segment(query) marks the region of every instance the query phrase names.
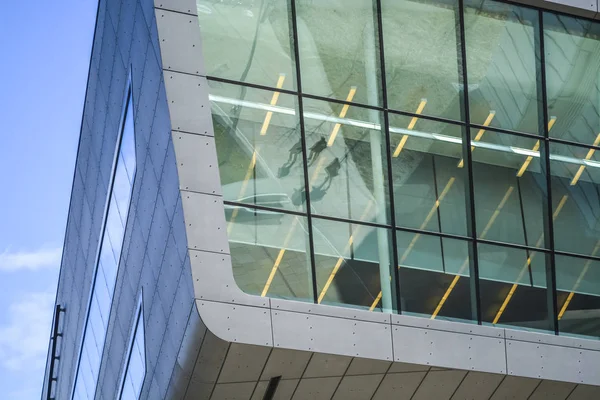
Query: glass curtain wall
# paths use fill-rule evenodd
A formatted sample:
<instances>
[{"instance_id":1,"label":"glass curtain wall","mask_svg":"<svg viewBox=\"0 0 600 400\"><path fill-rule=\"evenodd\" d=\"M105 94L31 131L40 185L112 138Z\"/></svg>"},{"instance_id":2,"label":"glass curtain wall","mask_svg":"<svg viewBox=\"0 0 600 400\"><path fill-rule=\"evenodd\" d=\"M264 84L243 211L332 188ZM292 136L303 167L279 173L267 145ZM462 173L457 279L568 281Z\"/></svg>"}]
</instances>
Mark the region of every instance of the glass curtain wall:
<instances>
[{"instance_id":1,"label":"glass curtain wall","mask_svg":"<svg viewBox=\"0 0 600 400\"><path fill-rule=\"evenodd\" d=\"M596 181L600 181L600 116L600 23L496 1L448 0L197 0L233 265L236 282L246 293L384 312L392 312L573 335L600 336L600 189Z\"/></svg>"}]
</instances>

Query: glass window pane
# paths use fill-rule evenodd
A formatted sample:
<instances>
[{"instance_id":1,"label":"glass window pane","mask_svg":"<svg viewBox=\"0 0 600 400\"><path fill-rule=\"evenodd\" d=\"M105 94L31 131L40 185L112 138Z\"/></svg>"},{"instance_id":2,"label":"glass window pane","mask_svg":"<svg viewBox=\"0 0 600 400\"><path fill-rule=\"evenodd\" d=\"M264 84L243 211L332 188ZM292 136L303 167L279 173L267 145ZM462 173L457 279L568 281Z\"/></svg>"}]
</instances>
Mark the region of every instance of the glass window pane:
<instances>
[{"instance_id":1,"label":"glass window pane","mask_svg":"<svg viewBox=\"0 0 600 400\"><path fill-rule=\"evenodd\" d=\"M288 1L280 0L267 3L250 1L225 2L210 0L197 0L198 16L202 33L202 43L206 73L211 76L274 87L294 89L294 65L292 61L290 45L291 26L289 22Z\"/></svg>"},{"instance_id":2,"label":"glass window pane","mask_svg":"<svg viewBox=\"0 0 600 400\"><path fill-rule=\"evenodd\" d=\"M239 208L238 216L229 232L230 251L235 279L238 285L244 292L252 294L273 297L312 301L313 299L308 239L307 234L308 230L306 218L292 215L255 210L248 208ZM228 219L236 208L230 207L226 209Z\"/></svg>"},{"instance_id":3,"label":"glass window pane","mask_svg":"<svg viewBox=\"0 0 600 400\"><path fill-rule=\"evenodd\" d=\"M368 110L354 106L348 107L328 102L305 99L304 104L308 170L312 213L362 221L375 221L381 224L389 224L389 196L387 166L387 153L385 145L385 134L382 130L380 122L383 118L378 111ZM336 118L344 112L345 118Z\"/></svg>"},{"instance_id":4,"label":"glass window pane","mask_svg":"<svg viewBox=\"0 0 600 400\"><path fill-rule=\"evenodd\" d=\"M403 313L413 314L447 320L470 320L472 316L470 296L470 270L469 243L465 241L434 236L400 231L396 231L398 249L400 289Z\"/></svg>"},{"instance_id":5,"label":"glass window pane","mask_svg":"<svg viewBox=\"0 0 600 400\"><path fill-rule=\"evenodd\" d=\"M262 90L244 88L232 85L214 84L211 93L213 119L220 173L224 199L230 201L267 207L300 211L305 210L304 174L301 135L296 110L296 97Z\"/></svg>"},{"instance_id":6,"label":"glass window pane","mask_svg":"<svg viewBox=\"0 0 600 400\"><path fill-rule=\"evenodd\" d=\"M552 143L551 148L552 197L554 210L559 209L560 213L555 210L554 231L555 249L562 251L595 256L600 255L600 195L598 183L600 183L600 154L592 149L576 146L569 146Z\"/></svg>"},{"instance_id":7,"label":"glass window pane","mask_svg":"<svg viewBox=\"0 0 600 400\"><path fill-rule=\"evenodd\" d=\"M395 307L395 293L393 281L392 259L393 261L389 230L364 225L343 223L313 218L313 232L317 286L319 292L318 297L318 303L348 306L376 311L394 312Z\"/></svg>"},{"instance_id":8,"label":"glass window pane","mask_svg":"<svg viewBox=\"0 0 600 400\"><path fill-rule=\"evenodd\" d=\"M539 48L534 48L534 31L538 29L538 11L495 1L465 0L465 33L469 94L470 117L472 123L539 134L538 119L538 106L542 100L537 98L536 68L539 58Z\"/></svg>"},{"instance_id":9,"label":"glass window pane","mask_svg":"<svg viewBox=\"0 0 600 400\"><path fill-rule=\"evenodd\" d=\"M465 192L466 172L462 155L462 126L446 124L428 120L390 114L390 146L392 154L392 167L396 221L398 226L463 235L467 233Z\"/></svg>"},{"instance_id":10,"label":"glass window pane","mask_svg":"<svg viewBox=\"0 0 600 400\"><path fill-rule=\"evenodd\" d=\"M296 0L299 50L303 92L316 95L378 106L381 102L381 88L378 35L373 10L374 4L373 0L330 0L324 1Z\"/></svg>"},{"instance_id":11,"label":"glass window pane","mask_svg":"<svg viewBox=\"0 0 600 400\"><path fill-rule=\"evenodd\" d=\"M120 151L120 156L125 166L130 183L133 185L136 167L135 146L135 139L133 109L133 103L130 97L123 133Z\"/></svg>"},{"instance_id":12,"label":"glass window pane","mask_svg":"<svg viewBox=\"0 0 600 400\"><path fill-rule=\"evenodd\" d=\"M120 218L121 223L123 227L127 224L126 217L128 213L128 208L130 203L129 198L132 185L129 180L123 159L120 155L113 185L113 195L116 205L115 209L111 209L111 213L113 212L117 214Z\"/></svg>"},{"instance_id":13,"label":"glass window pane","mask_svg":"<svg viewBox=\"0 0 600 400\"><path fill-rule=\"evenodd\" d=\"M540 158L540 141L497 132L474 129L471 134L473 141L472 153L477 233L479 238L543 248L546 244L543 236L544 206L546 199L546 177L542 172Z\"/></svg>"},{"instance_id":14,"label":"glass window pane","mask_svg":"<svg viewBox=\"0 0 600 400\"><path fill-rule=\"evenodd\" d=\"M557 297L558 309L559 330L561 334L595 336L600 337L600 328L597 315L600 308L600 261L556 255L556 282L558 293Z\"/></svg>"},{"instance_id":15,"label":"glass window pane","mask_svg":"<svg viewBox=\"0 0 600 400\"><path fill-rule=\"evenodd\" d=\"M544 13L544 36L548 106L548 113L555 116L555 124L550 132L550 136L587 144L600 144L600 75L598 59L600 58L600 25L592 21L548 13Z\"/></svg>"},{"instance_id":16,"label":"glass window pane","mask_svg":"<svg viewBox=\"0 0 600 400\"><path fill-rule=\"evenodd\" d=\"M459 76L459 68L457 36L458 24L457 1L428 0L416 2L405 0L382 0L383 35L388 103L390 108L427 115L438 116L457 120L461 120L461 100L462 80Z\"/></svg>"},{"instance_id":17,"label":"glass window pane","mask_svg":"<svg viewBox=\"0 0 600 400\"><path fill-rule=\"evenodd\" d=\"M546 273L546 255L540 252L485 244L478 244L482 320L486 323L491 324L508 325L530 330L550 330L550 318L547 306Z\"/></svg>"}]
</instances>

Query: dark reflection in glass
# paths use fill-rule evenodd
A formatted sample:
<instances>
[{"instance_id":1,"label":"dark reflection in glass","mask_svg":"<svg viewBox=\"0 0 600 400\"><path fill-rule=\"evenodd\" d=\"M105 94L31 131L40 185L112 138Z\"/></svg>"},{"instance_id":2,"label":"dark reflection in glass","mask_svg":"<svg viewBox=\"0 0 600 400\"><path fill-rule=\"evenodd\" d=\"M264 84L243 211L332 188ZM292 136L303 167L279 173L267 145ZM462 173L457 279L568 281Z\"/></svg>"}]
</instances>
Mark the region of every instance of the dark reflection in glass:
<instances>
[{"instance_id":1,"label":"dark reflection in glass","mask_svg":"<svg viewBox=\"0 0 600 400\"><path fill-rule=\"evenodd\" d=\"M390 114L390 149L392 153L392 167L396 221L397 226L457 234L466 236L466 212L465 193L466 171L462 155L462 127L423 119Z\"/></svg>"},{"instance_id":2,"label":"dark reflection in glass","mask_svg":"<svg viewBox=\"0 0 600 400\"><path fill-rule=\"evenodd\" d=\"M541 169L540 156L540 141L481 129L483 130L472 130L473 145L472 149L475 208L478 238L544 248L545 244L543 233L544 203L546 199L546 179Z\"/></svg>"},{"instance_id":3,"label":"dark reflection in glass","mask_svg":"<svg viewBox=\"0 0 600 400\"><path fill-rule=\"evenodd\" d=\"M298 44L303 92L326 97L372 105L381 105L381 85L379 61L379 44L373 9L375 3L371 0L330 0L324 1L296 0L298 35Z\"/></svg>"},{"instance_id":4,"label":"dark reflection in glass","mask_svg":"<svg viewBox=\"0 0 600 400\"><path fill-rule=\"evenodd\" d=\"M548 113L557 117L555 127L550 131L550 136L581 143L599 145L600 141L600 88L600 24L591 21L567 16L548 13L544 13L544 36L548 109Z\"/></svg>"},{"instance_id":5,"label":"dark reflection in glass","mask_svg":"<svg viewBox=\"0 0 600 400\"><path fill-rule=\"evenodd\" d=\"M237 284L245 292L256 295L299 300L313 301L307 220L303 217L280 213L267 212L259 210L234 206L226 206L226 217L229 222L229 244L234 276ZM235 210L240 210L237 217L232 224L231 218Z\"/></svg>"},{"instance_id":6,"label":"dark reflection in glass","mask_svg":"<svg viewBox=\"0 0 600 400\"><path fill-rule=\"evenodd\" d=\"M437 319L450 320L470 320L472 316L470 295L469 242L423 234L418 234L401 231L396 231L397 244L398 248L400 289L403 312Z\"/></svg>"},{"instance_id":7,"label":"dark reflection in glass","mask_svg":"<svg viewBox=\"0 0 600 400\"><path fill-rule=\"evenodd\" d=\"M387 149L385 143L385 134L381 127L382 116L378 111L365 110L355 106L342 105L308 99L304 99L305 125L310 192L311 210L314 214L331 216L360 221L372 221L389 225L389 198L387 164ZM361 115L368 115L368 120L359 120ZM338 118L343 113L346 118Z\"/></svg>"},{"instance_id":8,"label":"dark reflection in glass","mask_svg":"<svg viewBox=\"0 0 600 400\"><path fill-rule=\"evenodd\" d=\"M471 123L482 124L488 121L487 125L507 129L540 134L538 124L538 110L542 100L537 95L537 65L539 61L539 48L535 46L534 31L539 29L538 14L536 10L488 0L466 0L464 5L465 31L470 113ZM492 113L494 118L487 119Z\"/></svg>"},{"instance_id":9,"label":"dark reflection in glass","mask_svg":"<svg viewBox=\"0 0 600 400\"><path fill-rule=\"evenodd\" d=\"M546 278L546 254L541 252L484 244L479 244L478 247L482 319L484 323L515 326L526 329L537 330L550 330L551 320L547 307Z\"/></svg>"},{"instance_id":10,"label":"dark reflection in glass","mask_svg":"<svg viewBox=\"0 0 600 400\"><path fill-rule=\"evenodd\" d=\"M296 110L296 97L269 91L241 87L233 85L211 82L211 103L223 196L225 200L267 207L302 211L306 209L301 135Z\"/></svg>"},{"instance_id":11,"label":"dark reflection in glass","mask_svg":"<svg viewBox=\"0 0 600 400\"><path fill-rule=\"evenodd\" d=\"M459 68L457 34L458 28L458 1L427 0L418 2L405 0L382 0L382 13L387 92L389 108L420 114L438 116L456 120L461 120L461 100L462 80L459 76Z\"/></svg>"},{"instance_id":12,"label":"dark reflection in glass","mask_svg":"<svg viewBox=\"0 0 600 400\"><path fill-rule=\"evenodd\" d=\"M285 0L269 1L253 1L247 0L235 1L209 0L197 0L198 17L202 34L202 42L206 73L211 76L262 85L275 88L295 89L295 70L290 48L289 2Z\"/></svg>"},{"instance_id":13,"label":"dark reflection in glass","mask_svg":"<svg viewBox=\"0 0 600 400\"><path fill-rule=\"evenodd\" d=\"M554 226L554 234L555 246L557 250L594 256L598 256L600 243L600 155L597 151L583 147L558 144L552 143L551 148L552 196L555 208L561 207L561 213L555 217Z\"/></svg>"},{"instance_id":14,"label":"dark reflection in glass","mask_svg":"<svg viewBox=\"0 0 600 400\"><path fill-rule=\"evenodd\" d=\"M395 297L390 236L388 229L374 227L356 224L351 224L313 218L313 231L317 288L319 289L318 302L324 304L341 305L377 311L393 312Z\"/></svg>"}]
</instances>

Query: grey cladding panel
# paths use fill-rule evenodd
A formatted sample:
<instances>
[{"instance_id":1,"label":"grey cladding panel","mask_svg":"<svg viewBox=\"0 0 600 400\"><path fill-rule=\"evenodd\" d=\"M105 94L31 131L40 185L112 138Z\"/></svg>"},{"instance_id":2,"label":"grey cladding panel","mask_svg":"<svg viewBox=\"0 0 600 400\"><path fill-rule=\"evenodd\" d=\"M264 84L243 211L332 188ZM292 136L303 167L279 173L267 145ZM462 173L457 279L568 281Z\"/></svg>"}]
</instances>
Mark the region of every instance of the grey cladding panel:
<instances>
[{"instance_id":1,"label":"grey cladding panel","mask_svg":"<svg viewBox=\"0 0 600 400\"><path fill-rule=\"evenodd\" d=\"M199 22L197 16L168 11L161 9L156 9L156 15L157 25L163 64L163 69L198 75L205 75L203 63L202 45L200 35Z\"/></svg>"},{"instance_id":2,"label":"grey cladding panel","mask_svg":"<svg viewBox=\"0 0 600 400\"><path fill-rule=\"evenodd\" d=\"M212 136L214 136L212 121L212 117L209 100L207 95L208 85L206 78L174 72L165 72L165 83L171 118L172 128L175 130Z\"/></svg>"},{"instance_id":3,"label":"grey cladding panel","mask_svg":"<svg viewBox=\"0 0 600 400\"><path fill-rule=\"evenodd\" d=\"M220 195L222 191L219 177L218 162L214 137L193 134L189 134L173 131L173 142L176 156L179 179L181 189L196 192Z\"/></svg>"},{"instance_id":4,"label":"grey cladding panel","mask_svg":"<svg viewBox=\"0 0 600 400\"><path fill-rule=\"evenodd\" d=\"M182 192L182 202L184 213L189 249L202 250L217 253L229 253L229 248L223 204L221 197L189 192Z\"/></svg>"},{"instance_id":5,"label":"grey cladding panel","mask_svg":"<svg viewBox=\"0 0 600 400\"><path fill-rule=\"evenodd\" d=\"M175 11L185 13L197 15L197 6L195 0L154 0L154 4L156 8Z\"/></svg>"}]
</instances>

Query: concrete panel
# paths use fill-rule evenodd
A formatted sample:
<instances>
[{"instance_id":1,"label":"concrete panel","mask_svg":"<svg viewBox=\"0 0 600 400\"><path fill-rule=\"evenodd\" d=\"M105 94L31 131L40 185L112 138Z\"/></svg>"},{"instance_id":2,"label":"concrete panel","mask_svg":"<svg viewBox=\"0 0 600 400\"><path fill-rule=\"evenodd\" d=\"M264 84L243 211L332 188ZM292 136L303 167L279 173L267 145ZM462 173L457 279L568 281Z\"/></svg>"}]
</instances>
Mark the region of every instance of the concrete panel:
<instances>
[{"instance_id":1,"label":"concrete panel","mask_svg":"<svg viewBox=\"0 0 600 400\"><path fill-rule=\"evenodd\" d=\"M273 342L271 326L271 320L269 311L263 308L214 302L208 301L197 300L197 304L200 315L207 328L217 336L225 341L266 346L272 346Z\"/></svg>"},{"instance_id":2,"label":"concrete panel","mask_svg":"<svg viewBox=\"0 0 600 400\"><path fill-rule=\"evenodd\" d=\"M410 372L406 373L399 373L393 374L389 373L385 376L375 394L372 400L404 399L411 399L418 387L425 377L426 372Z\"/></svg>"},{"instance_id":3,"label":"concrete panel","mask_svg":"<svg viewBox=\"0 0 600 400\"><path fill-rule=\"evenodd\" d=\"M389 373L412 372L428 372L431 368L425 365L405 363L399 362L393 362L388 372Z\"/></svg>"},{"instance_id":4,"label":"concrete panel","mask_svg":"<svg viewBox=\"0 0 600 400\"><path fill-rule=\"evenodd\" d=\"M157 8L174 11L196 15L197 15L197 6L195 0L154 0L155 9Z\"/></svg>"},{"instance_id":5,"label":"concrete panel","mask_svg":"<svg viewBox=\"0 0 600 400\"><path fill-rule=\"evenodd\" d=\"M374 360L361 358L354 358L351 363L346 373L347 376L358 375L373 374L377 374L386 373L390 367L392 363L387 361Z\"/></svg>"},{"instance_id":6,"label":"concrete panel","mask_svg":"<svg viewBox=\"0 0 600 400\"><path fill-rule=\"evenodd\" d=\"M301 378L311 357L312 353L304 351L288 350L274 348L270 355L262 374L261 379L266 380L276 376L282 376L282 380L289 379Z\"/></svg>"},{"instance_id":7,"label":"concrete panel","mask_svg":"<svg viewBox=\"0 0 600 400\"><path fill-rule=\"evenodd\" d=\"M202 250L217 253L228 253L229 249L223 204L220 197L190 192L182 192L182 203L189 249Z\"/></svg>"},{"instance_id":8,"label":"concrete panel","mask_svg":"<svg viewBox=\"0 0 600 400\"><path fill-rule=\"evenodd\" d=\"M576 384L572 383L560 382L546 381L542 381L540 384L529 398L529 400L563 400L567 399L569 395L575 388Z\"/></svg>"},{"instance_id":9,"label":"concrete panel","mask_svg":"<svg viewBox=\"0 0 600 400\"><path fill-rule=\"evenodd\" d=\"M339 376L343 376L348 368L352 359L351 357L326 354L314 353L302 378L324 377Z\"/></svg>"},{"instance_id":10,"label":"concrete panel","mask_svg":"<svg viewBox=\"0 0 600 400\"><path fill-rule=\"evenodd\" d=\"M197 16L177 12L173 12L161 9L155 11L160 45L160 49L162 57L163 69L198 75L205 75L199 25Z\"/></svg>"},{"instance_id":11,"label":"concrete panel","mask_svg":"<svg viewBox=\"0 0 600 400\"><path fill-rule=\"evenodd\" d=\"M452 370L450 371L430 371L422 382L412 398L414 400L428 400L432 399L441 400L445 400L450 399L453 394L461 383L467 372L463 371Z\"/></svg>"},{"instance_id":12,"label":"concrete panel","mask_svg":"<svg viewBox=\"0 0 600 400\"><path fill-rule=\"evenodd\" d=\"M547 2L583 10L590 12L594 12L598 11L598 4L596 0L546 0Z\"/></svg>"},{"instance_id":13,"label":"concrete panel","mask_svg":"<svg viewBox=\"0 0 600 400\"><path fill-rule=\"evenodd\" d=\"M218 383L227 383L240 382L257 381L259 378L271 351L271 347L260 346L244 345L232 343L220 373Z\"/></svg>"},{"instance_id":14,"label":"concrete panel","mask_svg":"<svg viewBox=\"0 0 600 400\"><path fill-rule=\"evenodd\" d=\"M179 73L171 72L165 72L165 85L171 118L172 128L175 130L214 136L212 124L212 118L208 96L208 85L206 78L202 77Z\"/></svg>"},{"instance_id":15,"label":"concrete panel","mask_svg":"<svg viewBox=\"0 0 600 400\"><path fill-rule=\"evenodd\" d=\"M211 397L209 397L213 400L248 400L252 395L254 389L257 383L251 382L246 382L244 383L237 383L217 384ZM199 399L200 397L196 397Z\"/></svg>"},{"instance_id":16,"label":"concrete panel","mask_svg":"<svg viewBox=\"0 0 600 400\"><path fill-rule=\"evenodd\" d=\"M214 137L179 132L173 131L172 136L176 157L180 188L184 190L216 195L221 195L222 191L219 177L218 162Z\"/></svg>"},{"instance_id":17,"label":"concrete panel","mask_svg":"<svg viewBox=\"0 0 600 400\"><path fill-rule=\"evenodd\" d=\"M276 390L274 395L273 400L291 400L293 394L299 382L299 379L295 379L287 380L282 379L279 383ZM268 386L269 381L260 381L257 385L254 393L251 400L262 400Z\"/></svg>"},{"instance_id":18,"label":"concrete panel","mask_svg":"<svg viewBox=\"0 0 600 400\"><path fill-rule=\"evenodd\" d=\"M504 375L475 372L469 372L457 390L452 397L453 400L488 400L499 385L504 377Z\"/></svg>"},{"instance_id":19,"label":"concrete panel","mask_svg":"<svg viewBox=\"0 0 600 400\"><path fill-rule=\"evenodd\" d=\"M600 341L596 340L579 338L566 336L559 336L527 331L506 329L505 334L507 339L514 340L552 345L564 347L568 347L591 350L600 351Z\"/></svg>"},{"instance_id":20,"label":"concrete panel","mask_svg":"<svg viewBox=\"0 0 600 400\"><path fill-rule=\"evenodd\" d=\"M394 361L462 369L504 374L506 369L504 355L505 351L504 340L493 337L479 336L471 334L455 333L428 329L414 328L406 326L393 326Z\"/></svg>"},{"instance_id":21,"label":"concrete panel","mask_svg":"<svg viewBox=\"0 0 600 400\"><path fill-rule=\"evenodd\" d=\"M358 400L371 399L377 388L384 377L384 374L374 374L372 375L367 375L348 377L343 378L334 395L333 400Z\"/></svg>"},{"instance_id":22,"label":"concrete panel","mask_svg":"<svg viewBox=\"0 0 600 400\"><path fill-rule=\"evenodd\" d=\"M187 390L185 399L190 399L209 398L215 384L222 365L225 359L229 347L228 343L215 336L212 332L207 331L195 365L192 377Z\"/></svg>"},{"instance_id":23,"label":"concrete panel","mask_svg":"<svg viewBox=\"0 0 600 400\"><path fill-rule=\"evenodd\" d=\"M302 302L278 299L271 299L272 308L275 310L280 310L334 317L354 320L367 321L388 324L390 323L391 314L372 312L343 307L330 306L321 304L314 304L306 302Z\"/></svg>"},{"instance_id":24,"label":"concrete panel","mask_svg":"<svg viewBox=\"0 0 600 400\"><path fill-rule=\"evenodd\" d=\"M406 315L400 315L392 314L391 317L392 325L396 325L421 328L429 330L446 331L444 332L461 333L496 338L505 338L505 330L500 328L450 321L436 320L432 320L428 318L417 317Z\"/></svg>"},{"instance_id":25,"label":"concrete panel","mask_svg":"<svg viewBox=\"0 0 600 400\"><path fill-rule=\"evenodd\" d=\"M309 315L277 310L272 312L274 342L276 347L289 348L293 349L352 356L388 360L392 360L392 345L389 325L341 318L334 318L315 315Z\"/></svg>"},{"instance_id":26,"label":"concrete panel","mask_svg":"<svg viewBox=\"0 0 600 400\"><path fill-rule=\"evenodd\" d=\"M541 381L537 379L515 377L513 376L506 376L502 381L490 400L504 400L508 399L521 400L527 400L532 393Z\"/></svg>"},{"instance_id":27,"label":"concrete panel","mask_svg":"<svg viewBox=\"0 0 600 400\"><path fill-rule=\"evenodd\" d=\"M293 397L293 400L304 400L308 399L315 400L330 400L334 393L341 379L340 377L330 377L328 378L320 378L302 379L299 384Z\"/></svg>"},{"instance_id":28,"label":"concrete panel","mask_svg":"<svg viewBox=\"0 0 600 400\"><path fill-rule=\"evenodd\" d=\"M596 399L600 398L600 387L596 386L584 385L581 384L576 387L567 400L581 400Z\"/></svg>"}]
</instances>

